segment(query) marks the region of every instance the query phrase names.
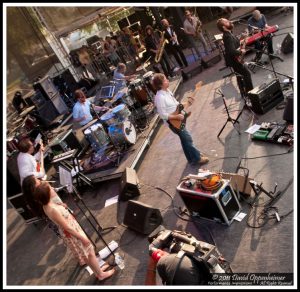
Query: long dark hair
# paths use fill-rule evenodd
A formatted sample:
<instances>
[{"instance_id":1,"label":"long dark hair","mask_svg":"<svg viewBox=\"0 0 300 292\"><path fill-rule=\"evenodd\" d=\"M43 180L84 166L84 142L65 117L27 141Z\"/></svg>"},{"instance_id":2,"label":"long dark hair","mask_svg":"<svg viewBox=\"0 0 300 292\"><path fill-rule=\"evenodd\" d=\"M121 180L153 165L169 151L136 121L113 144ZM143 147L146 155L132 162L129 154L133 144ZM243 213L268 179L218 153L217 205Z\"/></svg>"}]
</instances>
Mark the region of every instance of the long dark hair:
<instances>
[{"instance_id":1,"label":"long dark hair","mask_svg":"<svg viewBox=\"0 0 300 292\"><path fill-rule=\"evenodd\" d=\"M44 217L45 215L43 210L42 205L37 202L34 197L34 193L36 188L36 179L34 175L30 175L30 176L25 177L22 183L22 191L26 201L33 215L40 217Z\"/></svg>"},{"instance_id":2,"label":"long dark hair","mask_svg":"<svg viewBox=\"0 0 300 292\"><path fill-rule=\"evenodd\" d=\"M51 187L50 187L49 183L45 182L41 182L40 185L35 188L34 197L37 202L43 206L48 204L50 200Z\"/></svg>"}]
</instances>

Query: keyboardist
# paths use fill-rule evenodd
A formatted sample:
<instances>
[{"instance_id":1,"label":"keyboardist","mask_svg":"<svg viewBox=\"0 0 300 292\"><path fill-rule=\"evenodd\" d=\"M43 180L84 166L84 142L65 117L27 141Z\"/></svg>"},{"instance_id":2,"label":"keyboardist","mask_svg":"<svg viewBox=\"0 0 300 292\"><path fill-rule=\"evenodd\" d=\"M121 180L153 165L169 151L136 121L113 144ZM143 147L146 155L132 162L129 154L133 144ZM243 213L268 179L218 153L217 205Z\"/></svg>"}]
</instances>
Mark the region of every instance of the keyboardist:
<instances>
[{"instance_id":1,"label":"keyboardist","mask_svg":"<svg viewBox=\"0 0 300 292\"><path fill-rule=\"evenodd\" d=\"M267 23L265 16L261 14L259 10L254 10L251 17L248 20L248 27L249 33L258 33L263 31L264 30L271 28ZM269 54L274 54L272 38L271 34L268 34L267 36L258 40L254 43L255 49L260 51L263 50L264 46L264 42L266 42L267 48ZM262 54L260 52L256 52L256 59L260 59ZM274 58L272 55L269 57Z\"/></svg>"}]
</instances>

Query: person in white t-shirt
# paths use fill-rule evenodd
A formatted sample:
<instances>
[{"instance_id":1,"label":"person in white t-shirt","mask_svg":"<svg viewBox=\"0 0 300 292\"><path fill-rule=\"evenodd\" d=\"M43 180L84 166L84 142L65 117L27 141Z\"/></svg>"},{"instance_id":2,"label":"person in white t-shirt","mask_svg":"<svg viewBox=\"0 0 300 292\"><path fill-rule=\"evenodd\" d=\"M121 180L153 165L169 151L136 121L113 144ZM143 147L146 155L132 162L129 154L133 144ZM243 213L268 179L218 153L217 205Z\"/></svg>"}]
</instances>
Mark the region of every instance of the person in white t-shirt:
<instances>
[{"instance_id":1,"label":"person in white t-shirt","mask_svg":"<svg viewBox=\"0 0 300 292\"><path fill-rule=\"evenodd\" d=\"M39 151L34 155L33 156L34 150L34 145L30 139L29 138L25 138L20 141L18 147L20 151L17 158L17 162L20 178L20 183L22 186L23 179L29 175L33 175L37 178L44 178L45 176L44 164L43 157L44 148L42 142Z\"/></svg>"},{"instance_id":2,"label":"person in white t-shirt","mask_svg":"<svg viewBox=\"0 0 300 292\"><path fill-rule=\"evenodd\" d=\"M192 137L185 127L179 129L173 126L172 120L181 121L185 120L184 114L180 113L182 112L177 113L177 108L179 103L173 95L169 88L169 81L164 74L156 73L153 78L152 82L154 86L157 90L154 100L155 105L158 113L160 117L165 123L169 125L170 130L174 133L179 136L183 150L187 160L191 164L205 164L210 160L205 156L201 155L199 150L194 146ZM193 102L193 98L189 98L188 102L190 106ZM188 105L185 103L180 103L184 106Z\"/></svg>"}]
</instances>

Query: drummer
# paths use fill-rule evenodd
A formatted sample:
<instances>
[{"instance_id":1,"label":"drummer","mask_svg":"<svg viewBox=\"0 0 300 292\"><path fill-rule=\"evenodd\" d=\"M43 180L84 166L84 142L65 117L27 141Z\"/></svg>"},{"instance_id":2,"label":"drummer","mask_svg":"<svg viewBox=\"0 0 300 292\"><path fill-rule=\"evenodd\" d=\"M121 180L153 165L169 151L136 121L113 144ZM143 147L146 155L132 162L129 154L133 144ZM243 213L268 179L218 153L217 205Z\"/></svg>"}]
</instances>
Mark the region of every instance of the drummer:
<instances>
[{"instance_id":1,"label":"drummer","mask_svg":"<svg viewBox=\"0 0 300 292\"><path fill-rule=\"evenodd\" d=\"M86 96L82 90L78 89L79 90L76 90L74 95L77 100L73 108L73 120L79 123L81 127L82 126L86 125L88 123L93 120L93 118L91 112L91 107L95 110L100 111L104 111L110 109L104 106L98 106L94 105L88 100L87 100Z\"/></svg>"},{"instance_id":2,"label":"drummer","mask_svg":"<svg viewBox=\"0 0 300 292\"><path fill-rule=\"evenodd\" d=\"M113 79L115 83L115 92L117 92L125 87L126 87L126 81L129 80L136 78L138 75L133 74L131 75L125 75L126 69L127 69L125 64L123 63L118 63L117 67L114 72Z\"/></svg>"}]
</instances>

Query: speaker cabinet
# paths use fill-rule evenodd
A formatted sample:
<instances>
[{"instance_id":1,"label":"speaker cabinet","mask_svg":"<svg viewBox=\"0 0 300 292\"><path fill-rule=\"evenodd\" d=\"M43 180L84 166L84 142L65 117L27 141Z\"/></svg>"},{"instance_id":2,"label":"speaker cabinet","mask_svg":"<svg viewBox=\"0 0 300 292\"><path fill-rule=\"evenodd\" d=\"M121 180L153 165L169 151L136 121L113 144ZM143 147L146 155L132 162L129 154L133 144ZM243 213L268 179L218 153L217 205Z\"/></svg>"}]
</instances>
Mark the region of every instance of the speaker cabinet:
<instances>
[{"instance_id":1,"label":"speaker cabinet","mask_svg":"<svg viewBox=\"0 0 300 292\"><path fill-rule=\"evenodd\" d=\"M284 111L283 116L283 120L287 121L289 123L293 124L293 96L288 96L286 100L287 100L287 101Z\"/></svg>"},{"instance_id":2,"label":"speaker cabinet","mask_svg":"<svg viewBox=\"0 0 300 292\"><path fill-rule=\"evenodd\" d=\"M34 95L30 97L31 102L32 100L32 105L33 105L38 109L39 109L44 106L47 101L44 96L40 91L37 91Z\"/></svg>"},{"instance_id":3,"label":"speaker cabinet","mask_svg":"<svg viewBox=\"0 0 300 292\"><path fill-rule=\"evenodd\" d=\"M52 78L53 82L59 90L61 92L68 92L68 88L73 94L75 91L75 90L79 89L79 85L77 83L75 79L71 73L69 69L66 70L61 73L61 74L56 76Z\"/></svg>"},{"instance_id":4,"label":"speaker cabinet","mask_svg":"<svg viewBox=\"0 0 300 292\"><path fill-rule=\"evenodd\" d=\"M65 114L68 110L68 108L65 103L61 97L59 92L55 85L49 76L45 76L45 77L41 79L33 84L33 88L38 92L36 93L40 92L42 94L46 101L51 100L51 101L58 112L60 114Z\"/></svg>"},{"instance_id":5,"label":"speaker cabinet","mask_svg":"<svg viewBox=\"0 0 300 292\"><path fill-rule=\"evenodd\" d=\"M293 42L294 40L293 35L292 33L288 33L286 37L284 39L281 45L281 49L282 53L286 54L289 53L293 52Z\"/></svg>"},{"instance_id":6,"label":"speaker cabinet","mask_svg":"<svg viewBox=\"0 0 300 292\"><path fill-rule=\"evenodd\" d=\"M37 110L39 117L44 125L48 127L49 126L50 126L53 121L59 116L59 113L53 104L51 100L47 100L42 107L38 108Z\"/></svg>"},{"instance_id":7,"label":"speaker cabinet","mask_svg":"<svg viewBox=\"0 0 300 292\"><path fill-rule=\"evenodd\" d=\"M213 65L219 63L217 62L221 61L221 56L219 50L214 50L209 54L203 57L202 58L201 62L203 67L206 68L213 66Z\"/></svg>"},{"instance_id":8,"label":"speaker cabinet","mask_svg":"<svg viewBox=\"0 0 300 292\"><path fill-rule=\"evenodd\" d=\"M128 203L124 218L124 224L130 228L134 230L143 234L150 234L154 229L160 225L162 221L162 217L159 209L154 208L146 204L133 200L129 200Z\"/></svg>"},{"instance_id":9,"label":"speaker cabinet","mask_svg":"<svg viewBox=\"0 0 300 292\"><path fill-rule=\"evenodd\" d=\"M267 84L265 83L255 88L248 92L248 95L250 99L252 105L252 109L255 113L259 114L263 114L265 113L278 104L282 101L284 100L284 98L280 85L279 81L276 79Z\"/></svg>"},{"instance_id":10,"label":"speaker cabinet","mask_svg":"<svg viewBox=\"0 0 300 292\"><path fill-rule=\"evenodd\" d=\"M9 197L16 194L20 193L22 191L21 189L20 180L19 171L17 163L17 159L19 152L20 151L16 151L8 158L7 163L6 174L7 172L7 181L6 179L7 187L7 196Z\"/></svg>"},{"instance_id":11,"label":"speaker cabinet","mask_svg":"<svg viewBox=\"0 0 300 292\"><path fill-rule=\"evenodd\" d=\"M42 78L33 84L33 88L37 91L40 91L45 98L49 100L50 99L59 93L58 90L53 82L49 76L44 76L46 77Z\"/></svg>"},{"instance_id":12,"label":"speaker cabinet","mask_svg":"<svg viewBox=\"0 0 300 292\"><path fill-rule=\"evenodd\" d=\"M189 65L182 70L182 76L184 81L185 81L202 72L202 66L200 62L197 61Z\"/></svg>"},{"instance_id":13,"label":"speaker cabinet","mask_svg":"<svg viewBox=\"0 0 300 292\"><path fill-rule=\"evenodd\" d=\"M126 167L122 175L120 183L120 189L119 200L124 201L126 201L140 195L140 192L138 186L139 181L135 170L131 168Z\"/></svg>"},{"instance_id":14,"label":"speaker cabinet","mask_svg":"<svg viewBox=\"0 0 300 292\"><path fill-rule=\"evenodd\" d=\"M31 210L27 204L26 200L23 194L21 193L18 194L10 197L9 196L8 200L10 204L18 213L27 224L33 223L38 221L43 220L39 217L38 217L34 214L33 214Z\"/></svg>"}]
</instances>

